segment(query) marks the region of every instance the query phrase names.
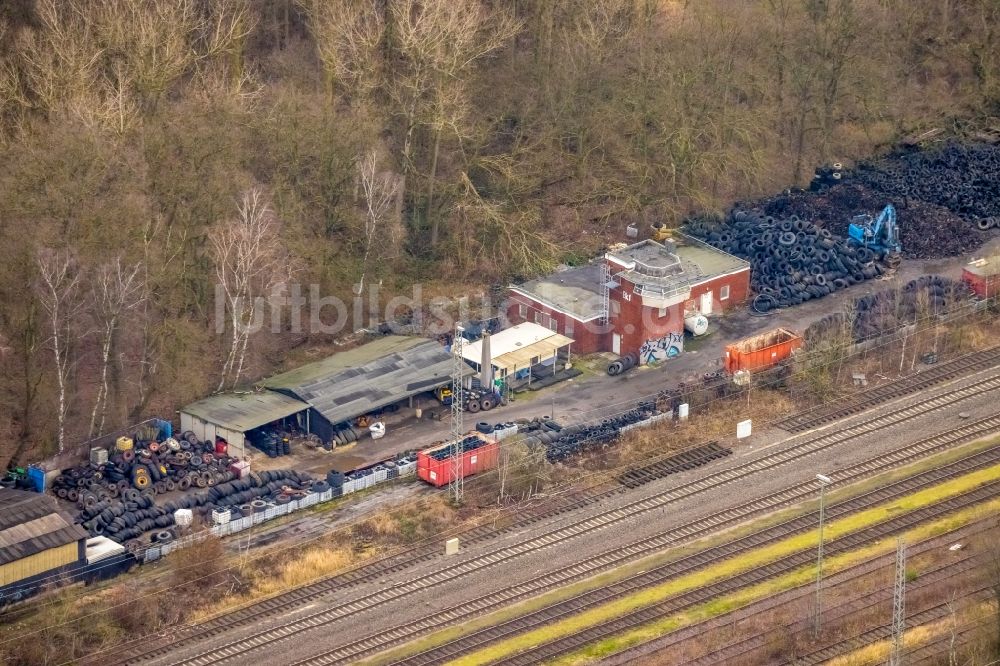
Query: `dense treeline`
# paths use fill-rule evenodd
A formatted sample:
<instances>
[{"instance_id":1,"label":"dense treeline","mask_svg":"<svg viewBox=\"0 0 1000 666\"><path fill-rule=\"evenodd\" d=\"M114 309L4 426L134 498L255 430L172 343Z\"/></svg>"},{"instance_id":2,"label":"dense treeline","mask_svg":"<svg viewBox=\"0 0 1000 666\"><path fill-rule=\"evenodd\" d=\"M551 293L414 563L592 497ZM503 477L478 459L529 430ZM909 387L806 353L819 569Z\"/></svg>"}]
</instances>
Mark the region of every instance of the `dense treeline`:
<instances>
[{"instance_id":1,"label":"dense treeline","mask_svg":"<svg viewBox=\"0 0 1000 666\"><path fill-rule=\"evenodd\" d=\"M247 298L289 281L318 285L321 293L349 298L381 284L382 299L422 282L425 296L455 293L445 279L472 287L523 276L587 255L629 221L668 218L804 181L817 161L863 156L906 133L930 126L964 127L992 116L1000 104L1000 7L992 0L757 0L752 2L644 0L254 0L21 0L0 4L0 363L0 461L23 455L25 447L55 448L276 368L293 348L323 345L330 337L292 330L244 335L234 324L257 315Z\"/></svg>"}]
</instances>

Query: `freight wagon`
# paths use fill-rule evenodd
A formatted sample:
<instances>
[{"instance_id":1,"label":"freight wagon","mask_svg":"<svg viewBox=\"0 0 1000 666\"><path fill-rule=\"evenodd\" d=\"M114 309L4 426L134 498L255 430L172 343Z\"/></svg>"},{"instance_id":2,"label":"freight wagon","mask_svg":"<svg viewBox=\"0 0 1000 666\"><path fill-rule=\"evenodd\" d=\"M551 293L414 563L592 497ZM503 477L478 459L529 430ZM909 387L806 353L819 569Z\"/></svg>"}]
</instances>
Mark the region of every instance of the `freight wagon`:
<instances>
[{"instance_id":1,"label":"freight wagon","mask_svg":"<svg viewBox=\"0 0 1000 666\"><path fill-rule=\"evenodd\" d=\"M794 351L802 346L802 341L801 337L783 328L772 330L727 346L725 350L725 368L727 372L734 373L740 370L753 371L764 369L772 366L791 356Z\"/></svg>"},{"instance_id":2,"label":"freight wagon","mask_svg":"<svg viewBox=\"0 0 1000 666\"><path fill-rule=\"evenodd\" d=\"M500 446L496 439L477 432L466 436L462 443L461 477L464 478L497 467ZM417 474L420 479L435 486L440 487L450 483L456 467L453 459L454 443L450 442L419 452L417 459Z\"/></svg>"}]
</instances>

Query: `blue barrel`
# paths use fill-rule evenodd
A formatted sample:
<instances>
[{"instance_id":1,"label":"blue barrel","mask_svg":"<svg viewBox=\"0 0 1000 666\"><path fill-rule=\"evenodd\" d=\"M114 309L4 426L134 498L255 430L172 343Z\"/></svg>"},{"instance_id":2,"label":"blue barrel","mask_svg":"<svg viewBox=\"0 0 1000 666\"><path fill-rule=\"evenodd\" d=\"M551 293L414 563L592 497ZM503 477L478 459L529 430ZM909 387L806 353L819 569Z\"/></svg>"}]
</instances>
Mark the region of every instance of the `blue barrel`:
<instances>
[{"instance_id":1,"label":"blue barrel","mask_svg":"<svg viewBox=\"0 0 1000 666\"><path fill-rule=\"evenodd\" d=\"M160 419L154 419L154 426L160 430L160 439L161 441L166 439L172 437L172 422Z\"/></svg>"},{"instance_id":2,"label":"blue barrel","mask_svg":"<svg viewBox=\"0 0 1000 666\"><path fill-rule=\"evenodd\" d=\"M27 468L27 477L36 492L43 493L45 489L45 471L40 467L32 465Z\"/></svg>"}]
</instances>

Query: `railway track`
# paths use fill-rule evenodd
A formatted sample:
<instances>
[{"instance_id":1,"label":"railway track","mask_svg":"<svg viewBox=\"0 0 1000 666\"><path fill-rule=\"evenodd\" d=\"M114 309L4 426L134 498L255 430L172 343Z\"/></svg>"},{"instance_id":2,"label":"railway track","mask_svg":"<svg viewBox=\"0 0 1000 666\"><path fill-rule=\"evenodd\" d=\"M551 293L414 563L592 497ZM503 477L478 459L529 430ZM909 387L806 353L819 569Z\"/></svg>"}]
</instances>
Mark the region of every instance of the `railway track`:
<instances>
[{"instance_id":1,"label":"railway track","mask_svg":"<svg viewBox=\"0 0 1000 666\"><path fill-rule=\"evenodd\" d=\"M750 502L744 505L679 526L660 535L620 546L612 552L569 565L556 572L544 575L494 594L484 596L439 612L418 621L394 627L327 652L303 663L328 664L343 663L369 656L401 644L426 632L464 621L473 616L484 614L557 587L572 583L703 534L708 530L726 527L794 502L814 498L816 484L807 482ZM933 454L951 447L962 441L969 441L1000 427L1000 414L992 418L969 424L956 432L928 439L831 474L835 483L846 484L897 467L900 463ZM968 465L976 460L966 459Z\"/></svg>"},{"instance_id":2,"label":"railway track","mask_svg":"<svg viewBox=\"0 0 1000 666\"><path fill-rule=\"evenodd\" d=\"M724 664L751 664L751 655L767 648L772 637L787 637L808 632L812 630L812 619L806 617L718 647L712 651L685 662L686 666L720 666ZM920 570L919 578L907 587L908 594L952 581L957 581L976 569L977 561L973 555L964 555L961 560L944 562L931 569ZM823 606L823 621L828 626L839 620L846 620L855 614L873 610L892 602L892 590L887 588L874 593L868 592L833 606ZM658 652L691 639L690 636L669 645L656 648ZM894 562L887 557L881 568L891 568ZM744 617L741 622L759 614L755 612ZM861 576L871 575L872 571L862 571ZM770 612L772 607L764 608L759 612ZM833 585L843 584L843 580Z\"/></svg>"},{"instance_id":3,"label":"railway track","mask_svg":"<svg viewBox=\"0 0 1000 666\"><path fill-rule=\"evenodd\" d=\"M814 561L815 553L807 549L779 559L767 565L677 596L656 604L625 614L613 620L556 640L533 647L502 660L504 664L517 665L542 663L573 652L587 645L647 624L663 617L795 570ZM968 492L924 508L899 516L828 542L823 549L830 555L846 552L875 541L994 497L1000 489L1000 481L995 481ZM575 609L549 619L550 622L581 611Z\"/></svg>"},{"instance_id":4,"label":"railway track","mask_svg":"<svg viewBox=\"0 0 1000 666\"><path fill-rule=\"evenodd\" d=\"M617 481L627 488L635 488L672 474L693 469L706 463L732 454L732 450L722 446L715 442L710 442L691 452L684 451L659 461L631 469L620 475Z\"/></svg>"},{"instance_id":5,"label":"railway track","mask_svg":"<svg viewBox=\"0 0 1000 666\"><path fill-rule=\"evenodd\" d=\"M811 666L825 663L830 660L857 650L873 643L886 640L891 638L891 628L886 625L874 627L832 644L827 645L805 654L796 655L795 660L784 663L793 663L797 666ZM932 605L917 612L907 614L906 623L911 628L943 619L952 612L950 600ZM970 599L986 599L990 588L988 583L977 583L961 598Z\"/></svg>"},{"instance_id":6,"label":"railway track","mask_svg":"<svg viewBox=\"0 0 1000 666\"><path fill-rule=\"evenodd\" d=\"M941 640L906 650L904 655L905 661L909 666L936 665L943 663L942 657L950 651L949 641ZM995 621L992 614L984 614L963 622L955 628L955 646L958 652L958 657L962 660L962 647L971 640L981 639L983 635L983 627L986 622L991 623ZM957 662L964 665L974 663L970 660L966 659Z\"/></svg>"},{"instance_id":7,"label":"railway track","mask_svg":"<svg viewBox=\"0 0 1000 666\"><path fill-rule=\"evenodd\" d=\"M977 367L987 366L1000 362L1000 347L995 347L990 349L972 353L894 382L869 389L854 395L842 401L805 412L795 414L776 423L777 427L793 433L802 432L866 410L872 407L958 377Z\"/></svg>"},{"instance_id":8,"label":"railway track","mask_svg":"<svg viewBox=\"0 0 1000 666\"><path fill-rule=\"evenodd\" d=\"M291 609L327 595L376 581L384 576L436 558L440 556L440 544L435 542L378 560L303 587L297 588L201 623L160 647L140 645L137 649L129 645L121 646L122 652L107 663L125 664L167 653L175 647L178 639L189 642L212 637L236 627ZM544 505L532 507L520 507L513 521L505 525L485 525L468 529L449 536L459 536L466 546L489 541L542 520L557 517L563 514L627 492L630 487L617 481L605 481L583 490L582 495L552 498ZM660 477L696 468L721 457L714 442L663 455L660 460L640 467L646 483L653 481L652 475L658 472ZM670 460L670 464L658 465Z\"/></svg>"},{"instance_id":9,"label":"railway track","mask_svg":"<svg viewBox=\"0 0 1000 666\"><path fill-rule=\"evenodd\" d=\"M481 569L618 523L640 514L658 509L674 501L733 483L764 470L770 470L810 456L849 440L892 427L973 396L1000 388L1000 377L992 377L898 410L892 414L871 418L839 431L806 440L789 448L749 462L740 467L722 471L592 517L584 519L547 533L449 567L447 572L436 572L349 602L335 608L316 612L287 624L206 651L191 659L173 663L205 664L240 654L387 603L424 589L477 572ZM359 570L359 576L335 577L220 618L191 635L178 637L175 641L127 658L125 663L135 663L175 651L180 643L190 643L223 633L231 628L301 606L306 602L383 576L407 565L400 564L371 571ZM685 533L679 530L675 539L704 534L706 530L719 527L780 505L772 498L764 498L744 507L744 512L734 509L717 516L711 523L701 521ZM943 441L962 441L963 433L975 433L974 423L923 443L929 451ZM1000 423L1000 416L978 422L979 428L996 429Z\"/></svg>"},{"instance_id":10,"label":"railway track","mask_svg":"<svg viewBox=\"0 0 1000 666\"><path fill-rule=\"evenodd\" d=\"M817 518L814 513L809 513L654 568L637 575L556 603L530 614L465 635L455 640L393 663L409 666L421 666L443 662L467 654L493 642L536 628L564 616L581 612L648 587L653 586L747 551L774 543L795 534L815 528ZM418 622L400 626L296 664L296 666L326 666L353 661L385 650L388 644L397 644L443 626L466 620L473 614L481 614L482 599L435 614ZM943 480L1000 462L1000 447L995 447L945 466L892 483L831 506L828 511L831 519L848 515L936 484ZM498 595L490 595L491 610L531 598L553 587L546 576L508 589Z\"/></svg>"}]
</instances>

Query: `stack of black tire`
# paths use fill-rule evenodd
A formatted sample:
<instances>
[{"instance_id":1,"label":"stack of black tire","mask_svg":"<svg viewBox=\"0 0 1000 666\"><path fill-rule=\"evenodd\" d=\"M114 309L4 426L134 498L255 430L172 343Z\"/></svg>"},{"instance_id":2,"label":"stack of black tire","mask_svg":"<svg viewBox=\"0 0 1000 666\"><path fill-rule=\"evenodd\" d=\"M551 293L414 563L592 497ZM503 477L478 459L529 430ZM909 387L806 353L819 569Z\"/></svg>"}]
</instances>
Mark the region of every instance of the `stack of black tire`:
<instances>
[{"instance_id":1,"label":"stack of black tire","mask_svg":"<svg viewBox=\"0 0 1000 666\"><path fill-rule=\"evenodd\" d=\"M104 535L120 543L131 542L133 549L144 544L132 541L151 531L149 543L162 543L175 538L174 532L166 529L174 525L174 512L179 509L190 509L208 523L213 509L237 507L238 514L254 500L269 500L277 504L287 503L295 492L322 492L329 489L329 485L308 475L291 470L272 470L248 475L245 479L235 479L229 471L222 476L223 481L204 491L187 495L157 507L153 492L130 489L119 499L103 500L82 510L78 520L93 536Z\"/></svg>"},{"instance_id":2,"label":"stack of black tire","mask_svg":"<svg viewBox=\"0 0 1000 666\"><path fill-rule=\"evenodd\" d=\"M608 376L616 376L625 373L639 365L639 358L637 353L630 353L617 360L610 363L607 369Z\"/></svg>"},{"instance_id":3,"label":"stack of black tire","mask_svg":"<svg viewBox=\"0 0 1000 666\"><path fill-rule=\"evenodd\" d=\"M939 276L922 276L907 283L900 289L886 289L856 299L844 312L833 313L813 323L805 332L805 343L813 348L823 341L844 342L843 337L849 334L855 343L894 333L920 319L943 315L970 302L971 294L967 285L962 282Z\"/></svg>"},{"instance_id":4,"label":"stack of black tire","mask_svg":"<svg viewBox=\"0 0 1000 666\"><path fill-rule=\"evenodd\" d=\"M123 497L127 490L131 489L159 494L196 487L206 488L221 482L235 460L227 455L216 455L214 441L199 441L193 433L187 432L177 439L169 438L163 441L137 442L134 449L123 451L114 451L106 463L100 464L89 463L64 470L53 482L52 491L60 498L76 503L80 510L100 502Z\"/></svg>"},{"instance_id":5,"label":"stack of black tire","mask_svg":"<svg viewBox=\"0 0 1000 666\"><path fill-rule=\"evenodd\" d=\"M275 458L284 455L290 455L290 442L282 437L275 433L268 432L254 437L250 441L253 446L264 453L271 458Z\"/></svg>"},{"instance_id":6,"label":"stack of black tire","mask_svg":"<svg viewBox=\"0 0 1000 666\"><path fill-rule=\"evenodd\" d=\"M987 229L1000 225L1000 146L989 144L964 144L952 143L935 150L898 153L878 160L860 163L858 167L843 174L843 181L859 182L876 191L896 199L911 198L943 206L981 229Z\"/></svg>"},{"instance_id":7,"label":"stack of black tire","mask_svg":"<svg viewBox=\"0 0 1000 666\"><path fill-rule=\"evenodd\" d=\"M834 291L883 274L885 269L870 249L858 246L795 216L781 219L765 215L760 209L744 210L734 209L725 220L715 216L699 216L688 219L684 231L724 251L747 260L751 263L751 287L757 295L753 302L754 309L761 312L799 304L808 300L822 297Z\"/></svg>"},{"instance_id":8,"label":"stack of black tire","mask_svg":"<svg viewBox=\"0 0 1000 666\"><path fill-rule=\"evenodd\" d=\"M335 432L332 441L335 446L342 446L359 440L363 433L361 429L356 428L352 426L349 426Z\"/></svg>"},{"instance_id":9,"label":"stack of black tire","mask_svg":"<svg viewBox=\"0 0 1000 666\"><path fill-rule=\"evenodd\" d=\"M141 493L131 488L121 500L105 500L84 509L79 516L83 526L93 536L104 535L121 543L137 537L150 530L162 530L174 524L173 510L155 506L153 494L149 492ZM169 540L164 537L157 540Z\"/></svg>"},{"instance_id":10,"label":"stack of black tire","mask_svg":"<svg viewBox=\"0 0 1000 666\"><path fill-rule=\"evenodd\" d=\"M547 460L552 463L564 460L587 450L606 446L617 440L621 433L621 428L649 418L657 413L655 403L651 401L641 401L635 408L624 413L590 424L563 427L551 419L542 419L525 422L519 422L518 433L524 435L523 442L529 446L544 446Z\"/></svg>"}]
</instances>

